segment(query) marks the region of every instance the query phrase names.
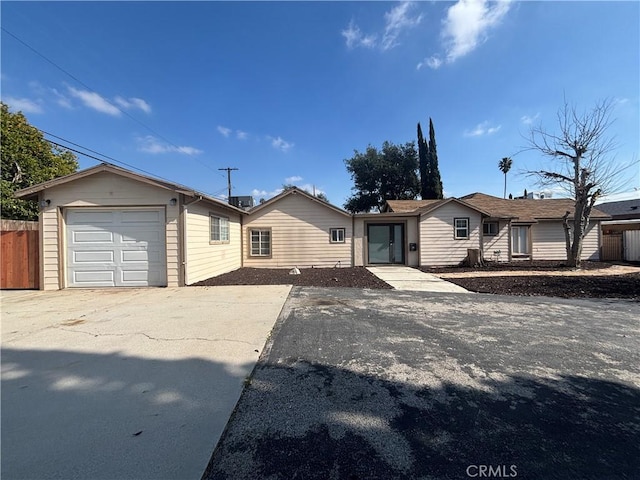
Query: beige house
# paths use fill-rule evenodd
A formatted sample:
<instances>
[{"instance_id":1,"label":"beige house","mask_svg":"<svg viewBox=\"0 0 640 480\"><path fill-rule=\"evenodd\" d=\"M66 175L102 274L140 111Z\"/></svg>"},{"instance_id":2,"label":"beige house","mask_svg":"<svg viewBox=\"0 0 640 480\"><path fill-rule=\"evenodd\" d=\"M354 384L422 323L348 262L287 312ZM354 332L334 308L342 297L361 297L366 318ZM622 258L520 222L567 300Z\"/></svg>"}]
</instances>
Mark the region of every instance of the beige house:
<instances>
[{"instance_id":1,"label":"beige house","mask_svg":"<svg viewBox=\"0 0 640 480\"><path fill-rule=\"evenodd\" d=\"M569 222L573 220L570 214L574 211L573 199L503 199L480 193L475 193L457 199L429 200L388 201L384 212L401 212L405 214L413 214L420 218L420 235L423 245L420 256L420 266L449 265L459 263L466 255L466 248L479 248L484 258L499 261L510 261L520 259L545 260L566 260L565 236L562 217L569 211ZM582 258L597 261L600 257L600 222L610 217L594 207L584 241ZM423 247L426 241L428 248Z\"/></svg>"},{"instance_id":2,"label":"beige house","mask_svg":"<svg viewBox=\"0 0 640 480\"><path fill-rule=\"evenodd\" d=\"M103 164L15 192L18 198L38 200L41 210L39 217L40 245L40 288L47 290L71 287L181 286L239 268L241 264L241 217L245 214L242 210L179 185L148 177L109 164Z\"/></svg>"},{"instance_id":3,"label":"beige house","mask_svg":"<svg viewBox=\"0 0 640 480\"><path fill-rule=\"evenodd\" d=\"M328 203L298 188L292 188L285 191L251 210L244 220L243 231L243 266L250 267L291 268L296 267L349 267L353 265L352 254L353 223L351 214Z\"/></svg>"},{"instance_id":4,"label":"beige house","mask_svg":"<svg viewBox=\"0 0 640 480\"><path fill-rule=\"evenodd\" d=\"M441 200L389 200L383 212L353 215L304 191L294 187L248 211L243 210L180 185L142 175L107 163L16 192L18 198L37 200L40 206L40 289L76 287L176 286L188 285L242 267L274 268L339 267L376 265L439 266L460 264L467 256L469 248L479 250L483 258L501 261L520 259L562 260L566 258L563 216L573 210L573 201L566 199L526 199L506 200L479 193ZM584 242L583 259L598 260L600 252L600 222L611 217L594 208Z\"/></svg>"}]
</instances>

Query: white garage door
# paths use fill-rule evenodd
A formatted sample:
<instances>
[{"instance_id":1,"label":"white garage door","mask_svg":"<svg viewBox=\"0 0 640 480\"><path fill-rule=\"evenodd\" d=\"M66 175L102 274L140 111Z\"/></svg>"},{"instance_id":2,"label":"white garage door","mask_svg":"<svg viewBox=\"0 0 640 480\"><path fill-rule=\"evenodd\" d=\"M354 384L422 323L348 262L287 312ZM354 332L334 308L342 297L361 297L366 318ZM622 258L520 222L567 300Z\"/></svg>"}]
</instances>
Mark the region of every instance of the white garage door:
<instances>
[{"instance_id":1,"label":"white garage door","mask_svg":"<svg viewBox=\"0 0 640 480\"><path fill-rule=\"evenodd\" d=\"M165 218L163 209L139 208L133 209L102 209L80 208L66 211L67 271L67 287L115 287L166 286Z\"/></svg>"}]
</instances>

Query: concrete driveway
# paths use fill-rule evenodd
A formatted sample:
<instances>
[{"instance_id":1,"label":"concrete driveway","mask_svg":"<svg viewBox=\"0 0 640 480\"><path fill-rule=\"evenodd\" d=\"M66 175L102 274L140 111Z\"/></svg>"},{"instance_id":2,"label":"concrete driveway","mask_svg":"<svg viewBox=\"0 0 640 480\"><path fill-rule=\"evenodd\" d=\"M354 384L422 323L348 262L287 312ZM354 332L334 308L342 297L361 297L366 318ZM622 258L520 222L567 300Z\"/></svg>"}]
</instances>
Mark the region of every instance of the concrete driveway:
<instances>
[{"instance_id":1,"label":"concrete driveway","mask_svg":"<svg viewBox=\"0 0 640 480\"><path fill-rule=\"evenodd\" d=\"M245 379L250 374L290 290L288 286L70 290L51 292L2 292L2 368L1 471L3 479L128 479L200 478L241 392Z\"/></svg>"},{"instance_id":2,"label":"concrete driveway","mask_svg":"<svg viewBox=\"0 0 640 480\"><path fill-rule=\"evenodd\" d=\"M208 479L453 479L476 478L574 479L632 479L640 474L640 303L624 301L567 300L502 296L294 287L274 333L204 476Z\"/></svg>"}]
</instances>

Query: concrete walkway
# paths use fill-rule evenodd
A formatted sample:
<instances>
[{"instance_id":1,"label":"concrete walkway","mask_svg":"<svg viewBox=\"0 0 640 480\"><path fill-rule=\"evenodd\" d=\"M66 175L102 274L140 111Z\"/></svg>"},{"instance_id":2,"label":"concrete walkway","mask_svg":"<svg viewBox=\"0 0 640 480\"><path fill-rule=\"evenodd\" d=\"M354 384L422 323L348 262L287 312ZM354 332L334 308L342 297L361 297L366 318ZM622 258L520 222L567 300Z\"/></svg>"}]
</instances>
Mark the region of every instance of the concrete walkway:
<instances>
[{"instance_id":1,"label":"concrete walkway","mask_svg":"<svg viewBox=\"0 0 640 480\"><path fill-rule=\"evenodd\" d=\"M431 274L423 272L418 269L404 266L390 265L391 266L367 267L369 271L393 287L397 290L433 292L458 293L470 293L466 289L447 281L441 279Z\"/></svg>"}]
</instances>

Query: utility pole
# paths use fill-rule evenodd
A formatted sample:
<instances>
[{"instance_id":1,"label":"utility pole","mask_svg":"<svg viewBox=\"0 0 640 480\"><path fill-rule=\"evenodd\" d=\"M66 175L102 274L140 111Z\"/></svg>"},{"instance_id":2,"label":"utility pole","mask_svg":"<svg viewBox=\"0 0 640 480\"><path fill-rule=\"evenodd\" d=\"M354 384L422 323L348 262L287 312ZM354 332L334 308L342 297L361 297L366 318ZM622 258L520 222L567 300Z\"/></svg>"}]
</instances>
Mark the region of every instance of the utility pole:
<instances>
[{"instance_id":1,"label":"utility pole","mask_svg":"<svg viewBox=\"0 0 640 480\"><path fill-rule=\"evenodd\" d=\"M220 168L217 170L226 171L227 171L228 185L228 203L230 203L231 193L232 188L231 181L231 171L238 170L238 168L235 168L227 167L225 168Z\"/></svg>"}]
</instances>

